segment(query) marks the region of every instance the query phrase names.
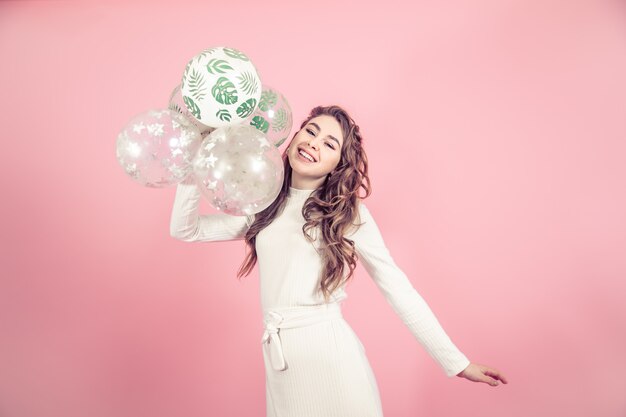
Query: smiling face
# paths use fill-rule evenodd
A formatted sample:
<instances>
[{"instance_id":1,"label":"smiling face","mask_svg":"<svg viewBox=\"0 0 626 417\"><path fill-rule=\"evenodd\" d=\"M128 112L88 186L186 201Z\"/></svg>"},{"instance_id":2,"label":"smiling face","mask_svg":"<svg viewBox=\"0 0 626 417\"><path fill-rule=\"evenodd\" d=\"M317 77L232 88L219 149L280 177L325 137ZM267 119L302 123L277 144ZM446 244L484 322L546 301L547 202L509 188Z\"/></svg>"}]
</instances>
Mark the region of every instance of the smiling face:
<instances>
[{"instance_id":1,"label":"smiling face","mask_svg":"<svg viewBox=\"0 0 626 417\"><path fill-rule=\"evenodd\" d=\"M340 123L333 116L321 115L313 118L295 135L289 146L288 157L292 169L291 186L300 189L316 189L324 182L326 175L332 171L340 162L344 138ZM309 159L303 153L309 154Z\"/></svg>"}]
</instances>

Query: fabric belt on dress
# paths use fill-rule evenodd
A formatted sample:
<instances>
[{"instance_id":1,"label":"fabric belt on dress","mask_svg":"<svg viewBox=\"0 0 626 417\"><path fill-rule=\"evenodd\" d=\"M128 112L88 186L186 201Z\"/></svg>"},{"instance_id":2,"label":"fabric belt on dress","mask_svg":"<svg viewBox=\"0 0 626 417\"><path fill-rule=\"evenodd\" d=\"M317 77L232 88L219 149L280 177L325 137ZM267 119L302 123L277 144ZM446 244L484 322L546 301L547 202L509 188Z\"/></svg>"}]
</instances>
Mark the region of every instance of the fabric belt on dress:
<instances>
[{"instance_id":1,"label":"fabric belt on dress","mask_svg":"<svg viewBox=\"0 0 626 417\"><path fill-rule=\"evenodd\" d=\"M339 303L333 302L332 303L309 306L300 306L288 308L271 309L265 312L264 317L264 324L265 330L261 341L263 345L264 349L268 350L270 361L274 370L278 371L282 371L286 369L286 365L279 333L279 329L284 329L308 326L317 323L342 317L341 309Z\"/></svg>"}]
</instances>

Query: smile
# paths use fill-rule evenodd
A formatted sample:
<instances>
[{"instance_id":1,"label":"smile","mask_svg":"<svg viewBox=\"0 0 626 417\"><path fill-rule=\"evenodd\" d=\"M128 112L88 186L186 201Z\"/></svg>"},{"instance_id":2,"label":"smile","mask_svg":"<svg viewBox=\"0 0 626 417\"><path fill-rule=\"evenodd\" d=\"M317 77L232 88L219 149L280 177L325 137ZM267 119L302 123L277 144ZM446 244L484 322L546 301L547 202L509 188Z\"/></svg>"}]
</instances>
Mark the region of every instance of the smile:
<instances>
[{"instance_id":1,"label":"smile","mask_svg":"<svg viewBox=\"0 0 626 417\"><path fill-rule=\"evenodd\" d=\"M298 154L299 158L300 159L307 162L314 163L315 161L312 156L309 155L305 152L301 150L298 150Z\"/></svg>"}]
</instances>

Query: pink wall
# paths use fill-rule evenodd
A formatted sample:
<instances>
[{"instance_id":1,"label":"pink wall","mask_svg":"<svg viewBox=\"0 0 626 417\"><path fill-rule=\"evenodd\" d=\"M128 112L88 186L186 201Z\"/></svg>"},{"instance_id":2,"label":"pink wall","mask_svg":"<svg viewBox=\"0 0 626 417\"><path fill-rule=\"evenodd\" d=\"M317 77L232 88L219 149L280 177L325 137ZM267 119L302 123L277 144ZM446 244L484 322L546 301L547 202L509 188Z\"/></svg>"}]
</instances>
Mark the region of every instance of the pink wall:
<instances>
[{"instance_id":1,"label":"pink wall","mask_svg":"<svg viewBox=\"0 0 626 417\"><path fill-rule=\"evenodd\" d=\"M626 274L626 144L626 24L624 7L616 1L462 1L449 6L436 2L343 2L231 1L155 3L30 1L0 2L0 74L2 142L2 237L0 292L0 416L9 417L264 416L265 407L257 271L240 282L234 276L244 254L244 243L188 244L169 237L169 220L175 189L144 189L125 176L114 156L116 134L132 116L151 108L165 107L188 59L204 48L217 45L234 46L251 56L264 82L281 90L290 101L298 124L313 105L338 103L350 110L365 135L374 192L368 202L394 258L423 295L453 340L472 361L501 369L511 382L495 388L458 378L447 379L390 308L361 266L343 312L365 345L379 383L386 416L518 416L619 417L626 415Z\"/></svg>"}]
</instances>

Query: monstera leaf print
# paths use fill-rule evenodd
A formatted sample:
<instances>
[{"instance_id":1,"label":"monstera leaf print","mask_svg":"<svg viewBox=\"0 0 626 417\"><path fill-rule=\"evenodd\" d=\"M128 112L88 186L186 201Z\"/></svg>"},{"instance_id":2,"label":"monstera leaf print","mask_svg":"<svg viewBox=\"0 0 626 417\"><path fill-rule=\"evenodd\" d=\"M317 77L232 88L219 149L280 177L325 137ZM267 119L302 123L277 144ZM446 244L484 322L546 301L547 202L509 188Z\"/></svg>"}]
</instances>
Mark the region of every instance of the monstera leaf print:
<instances>
[{"instance_id":1,"label":"monstera leaf print","mask_svg":"<svg viewBox=\"0 0 626 417\"><path fill-rule=\"evenodd\" d=\"M197 104L193 101L191 97L185 96L183 96L183 100L188 109L196 119L200 120L201 118L201 114L200 109Z\"/></svg>"},{"instance_id":2,"label":"monstera leaf print","mask_svg":"<svg viewBox=\"0 0 626 417\"><path fill-rule=\"evenodd\" d=\"M273 107L276 104L277 100L277 94L270 90L267 90L262 92L261 97L259 103L259 109L263 111L267 111L268 109Z\"/></svg>"},{"instance_id":3,"label":"monstera leaf print","mask_svg":"<svg viewBox=\"0 0 626 417\"><path fill-rule=\"evenodd\" d=\"M211 90L211 92L216 101L222 104L228 105L236 103L238 99L237 91L234 85L228 78L224 77L220 77L215 84Z\"/></svg>"},{"instance_id":4,"label":"monstera leaf print","mask_svg":"<svg viewBox=\"0 0 626 417\"><path fill-rule=\"evenodd\" d=\"M223 121L230 122L230 121L232 117L230 113L225 109L221 109L216 113L216 117Z\"/></svg>"},{"instance_id":5,"label":"monstera leaf print","mask_svg":"<svg viewBox=\"0 0 626 417\"><path fill-rule=\"evenodd\" d=\"M256 99L252 98L251 98L242 103L236 110L237 114L240 118L244 119L250 115L255 109L256 103Z\"/></svg>"},{"instance_id":6,"label":"monstera leaf print","mask_svg":"<svg viewBox=\"0 0 626 417\"><path fill-rule=\"evenodd\" d=\"M260 116L254 116L250 124L259 130L265 133L267 133L269 128L269 123L267 120Z\"/></svg>"}]
</instances>

